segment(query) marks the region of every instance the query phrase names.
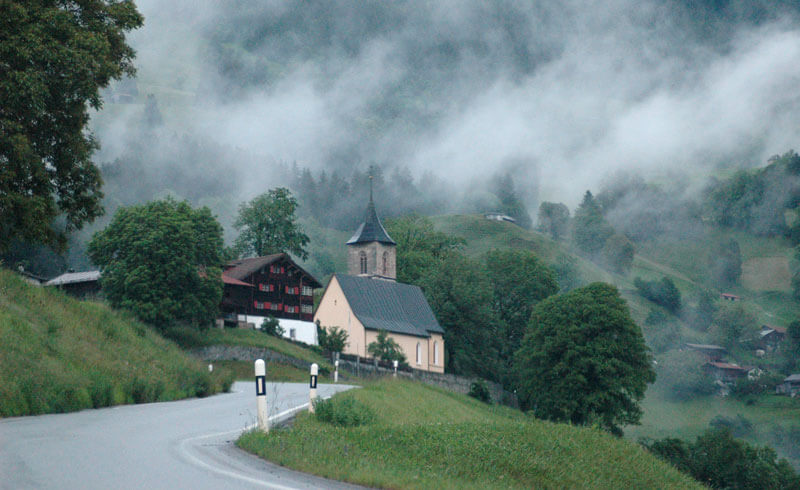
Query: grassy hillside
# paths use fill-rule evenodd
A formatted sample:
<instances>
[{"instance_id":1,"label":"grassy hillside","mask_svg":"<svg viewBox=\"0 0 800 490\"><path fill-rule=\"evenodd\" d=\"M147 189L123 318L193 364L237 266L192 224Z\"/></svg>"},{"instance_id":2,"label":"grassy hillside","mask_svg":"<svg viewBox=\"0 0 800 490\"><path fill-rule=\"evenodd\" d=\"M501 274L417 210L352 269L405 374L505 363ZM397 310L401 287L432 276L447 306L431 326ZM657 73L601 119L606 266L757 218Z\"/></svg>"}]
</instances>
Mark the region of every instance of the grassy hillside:
<instances>
[{"instance_id":1,"label":"grassy hillside","mask_svg":"<svg viewBox=\"0 0 800 490\"><path fill-rule=\"evenodd\" d=\"M354 399L368 407L375 416L372 422L356 427L337 427L307 415L301 415L290 430L273 430L268 435L252 432L244 435L237 443L242 447L276 463L331 478L384 488L702 488L689 478L652 456L636 445L597 430L539 421L507 408L487 405L470 398L416 383L389 379L338 395L334 400Z\"/></svg>"},{"instance_id":2,"label":"grassy hillside","mask_svg":"<svg viewBox=\"0 0 800 490\"><path fill-rule=\"evenodd\" d=\"M670 277L682 293L684 304L691 302L698 291L707 288L716 289L708 281L706 270L708 254L714 243L732 238L740 244L743 263L743 275L739 285L729 290L743 298L742 304L756 315L760 322L784 326L800 315L800 305L792 299L787 287L789 259L792 253L791 245L782 238L757 237L746 233L709 228L693 239L663 240L638 245L631 272L625 276L605 271L592 262L578 258L577 265L583 282L605 281L616 285L628 303L633 317L642 328L649 345L664 341L659 328L645 325L644 320L651 309L659 307L639 296L633 285L633 279L659 280L665 276ZM752 424L750 432L739 434L752 443L772 446L796 468L800 468L800 451L795 439L800 432L800 405L783 397L767 396L749 405L734 399L712 396L699 396L689 401L673 401L668 395L667 380L659 379L649 389L643 404L644 414L641 426L626 427L625 431L628 438L649 437L655 438L670 437L694 438L709 427L709 423L717 416L730 417L742 416ZM437 229L464 237L467 241L466 252L475 258L493 248L527 248L538 254L548 263L553 263L559 254L570 254L571 250L566 243L555 242L543 235L508 223L485 220L480 216L440 216L433 219ZM709 342L708 335L690 328L678 316L670 319L678 328L680 338L669 341L675 348L682 342ZM755 358L738 360L742 363L756 363Z\"/></svg>"},{"instance_id":3,"label":"grassy hillside","mask_svg":"<svg viewBox=\"0 0 800 490\"><path fill-rule=\"evenodd\" d=\"M113 311L103 304L76 300L56 290L28 285L11 272L0 269L0 387L0 417L70 411L121 404L171 400L206 395L228 389L233 378L226 370L215 370L213 374L208 373L206 364L187 355L174 344L164 339L148 327L132 319L129 315Z\"/></svg>"}]
</instances>

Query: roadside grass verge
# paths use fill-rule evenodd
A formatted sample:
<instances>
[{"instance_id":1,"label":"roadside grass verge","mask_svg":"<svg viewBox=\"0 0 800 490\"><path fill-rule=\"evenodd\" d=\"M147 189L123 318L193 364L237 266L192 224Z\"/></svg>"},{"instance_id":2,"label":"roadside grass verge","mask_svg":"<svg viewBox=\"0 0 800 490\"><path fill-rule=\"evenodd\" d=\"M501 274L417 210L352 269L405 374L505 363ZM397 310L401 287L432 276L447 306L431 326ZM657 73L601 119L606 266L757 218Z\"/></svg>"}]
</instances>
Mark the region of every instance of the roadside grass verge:
<instances>
[{"instance_id":1,"label":"roadside grass verge","mask_svg":"<svg viewBox=\"0 0 800 490\"><path fill-rule=\"evenodd\" d=\"M291 429L270 431L267 435L256 432L245 433L237 443L240 447L279 464L325 477L371 486L393 488L702 488L698 484L638 446L595 429L580 428L536 420L506 407L484 404L471 398L417 383L394 379L369 383L363 388L336 395L333 401L351 399L368 407L376 415L371 423L345 428L325 423L307 414L300 415Z\"/></svg>"},{"instance_id":2,"label":"roadside grass verge","mask_svg":"<svg viewBox=\"0 0 800 490\"><path fill-rule=\"evenodd\" d=\"M0 417L74 411L122 404L172 400L197 396L205 396L229 389L233 378L231 373L223 369L209 373L205 363L191 357L149 327L135 320L129 314L114 311L102 303L76 300L55 289L30 286L10 271L0 269Z\"/></svg>"}]
</instances>

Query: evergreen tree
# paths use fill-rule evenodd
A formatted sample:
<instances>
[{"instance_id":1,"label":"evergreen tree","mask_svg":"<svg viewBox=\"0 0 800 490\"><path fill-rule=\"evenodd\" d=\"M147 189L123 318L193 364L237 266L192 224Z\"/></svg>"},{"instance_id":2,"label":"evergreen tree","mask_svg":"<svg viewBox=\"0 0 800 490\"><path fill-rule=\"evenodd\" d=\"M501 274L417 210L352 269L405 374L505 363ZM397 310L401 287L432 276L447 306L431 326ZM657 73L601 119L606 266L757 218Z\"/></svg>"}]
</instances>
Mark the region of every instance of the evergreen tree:
<instances>
[{"instance_id":1,"label":"evergreen tree","mask_svg":"<svg viewBox=\"0 0 800 490\"><path fill-rule=\"evenodd\" d=\"M606 242L614 233L613 229L604 218L600 208L590 191L587 190L581 203L575 213L573 221L573 240L578 249L590 256L596 256L603 248Z\"/></svg>"}]
</instances>

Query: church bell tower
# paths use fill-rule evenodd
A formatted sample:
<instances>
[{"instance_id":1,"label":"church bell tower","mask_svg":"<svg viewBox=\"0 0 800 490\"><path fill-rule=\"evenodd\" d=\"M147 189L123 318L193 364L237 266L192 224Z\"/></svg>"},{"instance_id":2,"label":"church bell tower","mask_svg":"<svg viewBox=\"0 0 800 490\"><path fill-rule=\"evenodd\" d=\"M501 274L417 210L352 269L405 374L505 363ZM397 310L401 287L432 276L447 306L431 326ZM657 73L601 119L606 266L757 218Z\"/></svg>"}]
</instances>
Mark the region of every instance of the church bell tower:
<instances>
[{"instance_id":1,"label":"church bell tower","mask_svg":"<svg viewBox=\"0 0 800 490\"><path fill-rule=\"evenodd\" d=\"M348 274L353 275L371 277L377 279L396 280L396 244L385 230L377 214L373 200L372 179L370 175L370 196L364 219L352 237L347 241L348 251Z\"/></svg>"}]
</instances>

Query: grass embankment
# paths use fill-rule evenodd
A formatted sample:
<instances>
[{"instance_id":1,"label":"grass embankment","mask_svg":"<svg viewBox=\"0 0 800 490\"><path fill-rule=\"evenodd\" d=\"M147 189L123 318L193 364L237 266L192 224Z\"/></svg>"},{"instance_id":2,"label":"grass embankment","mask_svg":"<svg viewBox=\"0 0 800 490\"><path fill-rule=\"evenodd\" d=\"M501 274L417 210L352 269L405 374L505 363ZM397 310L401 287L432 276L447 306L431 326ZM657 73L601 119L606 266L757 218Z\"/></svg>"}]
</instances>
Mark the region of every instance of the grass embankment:
<instances>
[{"instance_id":1,"label":"grass embankment","mask_svg":"<svg viewBox=\"0 0 800 490\"><path fill-rule=\"evenodd\" d=\"M300 369L288 364L271 362L266 364L266 380L276 382L308 382L309 378L309 370L305 369ZM254 368L254 363L249 361L226 361L213 361L214 368L219 367L229 370L233 373L236 380L245 381L252 381L255 375Z\"/></svg>"},{"instance_id":2,"label":"grass embankment","mask_svg":"<svg viewBox=\"0 0 800 490\"><path fill-rule=\"evenodd\" d=\"M311 363L317 362L321 367L331 368L330 362L325 359L322 355L310 349L275 336L251 329L220 329L216 328L199 331L195 329L181 328L175 328L168 331L168 336L187 349L216 345L251 347L266 349Z\"/></svg>"},{"instance_id":3,"label":"grass embankment","mask_svg":"<svg viewBox=\"0 0 800 490\"><path fill-rule=\"evenodd\" d=\"M191 357L147 326L134 320L130 315L114 311L102 303L76 300L54 289L30 286L11 272L0 269L0 417L72 411L121 404L171 400L212 394L227 389L232 381L232 374L225 370L208 371L205 363Z\"/></svg>"},{"instance_id":4,"label":"grass embankment","mask_svg":"<svg viewBox=\"0 0 800 490\"><path fill-rule=\"evenodd\" d=\"M689 478L649 454L637 445L596 430L535 420L517 411L503 407L486 405L476 400L420 384L401 380L385 380L368 384L363 388L340 394L334 399L351 398L366 405L376 415L371 423L356 427L337 427L305 414L299 416L291 430L272 430L268 435L251 431L237 441L240 447L279 464L326 477L376 487L405 488L702 488Z\"/></svg>"}]
</instances>

